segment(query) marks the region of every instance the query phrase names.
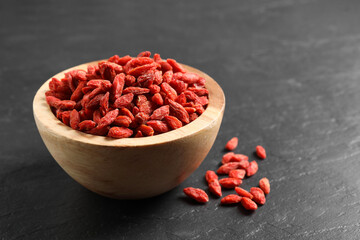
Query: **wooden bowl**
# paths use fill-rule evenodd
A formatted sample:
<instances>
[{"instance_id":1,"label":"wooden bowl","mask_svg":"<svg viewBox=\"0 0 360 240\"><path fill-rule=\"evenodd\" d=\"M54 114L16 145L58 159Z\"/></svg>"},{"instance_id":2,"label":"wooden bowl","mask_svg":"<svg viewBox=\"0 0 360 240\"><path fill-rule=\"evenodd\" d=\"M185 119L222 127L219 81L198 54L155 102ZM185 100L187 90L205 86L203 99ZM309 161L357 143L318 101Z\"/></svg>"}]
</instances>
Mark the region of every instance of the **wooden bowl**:
<instances>
[{"instance_id":1,"label":"wooden bowl","mask_svg":"<svg viewBox=\"0 0 360 240\"><path fill-rule=\"evenodd\" d=\"M206 87L209 91L209 105L201 116L187 125L176 130L150 137L117 139L86 134L66 126L53 115L45 99L45 92L49 89L48 85L51 78L44 83L37 92L34 98L33 105L34 118L40 134L48 150L61 167L75 180L88 189L106 197L121 199L132 199L152 197L163 193L177 186L195 171L207 155L215 140L222 120L225 106L225 96L220 86L208 75L194 68L183 65L188 71L197 73L206 79ZM63 71L53 76L60 79L64 77L64 72L74 69L87 69L88 64L97 64L97 61L77 66Z\"/></svg>"}]
</instances>

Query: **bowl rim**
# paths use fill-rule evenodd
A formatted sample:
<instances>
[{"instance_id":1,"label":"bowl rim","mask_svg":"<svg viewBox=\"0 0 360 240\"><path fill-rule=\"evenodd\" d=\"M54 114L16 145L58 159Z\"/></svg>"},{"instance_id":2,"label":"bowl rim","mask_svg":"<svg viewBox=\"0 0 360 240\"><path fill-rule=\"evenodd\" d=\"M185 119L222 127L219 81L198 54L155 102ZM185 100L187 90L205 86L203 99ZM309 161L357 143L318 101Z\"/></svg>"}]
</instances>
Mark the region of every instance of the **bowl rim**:
<instances>
[{"instance_id":1,"label":"bowl rim","mask_svg":"<svg viewBox=\"0 0 360 240\"><path fill-rule=\"evenodd\" d=\"M49 90L49 83L52 78L63 79L64 73L75 69L82 69L86 70L88 65L93 65L105 60L103 59L78 65L64 70L56 74L43 83L36 93L33 102L33 112L36 124L40 132L40 126L42 131L46 131L55 137L60 137L80 143L100 146L115 147L133 147L150 146L178 140L195 134L206 128L210 127L215 124L216 120L217 119L222 116L225 108L225 96L223 91L219 84L215 80L205 73L188 65L182 64L189 72L195 72L206 79L206 87L209 91L209 103L205 111L197 119L178 129L152 136L137 138L128 138L116 139L104 136L91 135L77 130L75 130L59 121L51 110L45 99L45 92Z\"/></svg>"}]
</instances>

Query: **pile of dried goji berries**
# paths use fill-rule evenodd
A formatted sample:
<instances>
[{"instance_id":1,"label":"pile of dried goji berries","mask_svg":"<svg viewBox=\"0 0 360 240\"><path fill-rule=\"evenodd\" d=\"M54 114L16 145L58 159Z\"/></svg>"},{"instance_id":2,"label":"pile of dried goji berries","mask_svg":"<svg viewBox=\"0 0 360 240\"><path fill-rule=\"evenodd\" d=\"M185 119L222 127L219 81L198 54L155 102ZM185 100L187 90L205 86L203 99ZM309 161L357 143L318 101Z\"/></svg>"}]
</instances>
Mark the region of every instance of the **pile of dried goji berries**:
<instances>
[{"instance_id":1,"label":"pile of dried goji berries","mask_svg":"<svg viewBox=\"0 0 360 240\"><path fill-rule=\"evenodd\" d=\"M235 189L237 194L231 194L226 196L221 199L221 204L234 204L241 203L244 208L248 210L256 210L259 205L265 204L266 200L265 195L269 194L270 190L270 184L268 178L262 178L259 182L259 187L253 187L248 191L239 187L245 177L249 177L255 174L258 170L258 165L255 160L250 162L248 156L241 154L236 154L233 152L227 152L222 159L222 166L217 171L217 174L215 172L210 170L206 172L205 177L208 184L209 192L218 197L222 197L222 188ZM209 201L209 198L207 194L203 189L189 187L184 189L184 193L188 196L199 202L204 203ZM227 150L232 151L238 146L238 138L235 137L228 141L225 147ZM257 156L262 159L266 159L266 150L261 146L256 146L256 152ZM218 174L224 175L228 175L228 177L219 180Z\"/></svg>"},{"instance_id":2,"label":"pile of dried goji berries","mask_svg":"<svg viewBox=\"0 0 360 240\"><path fill-rule=\"evenodd\" d=\"M87 71L78 69L65 73L65 77L60 80L53 78L49 84L50 90L46 92L46 99L56 117L71 128L91 134L119 138L151 136L179 128L194 120L205 111L208 104L208 91L205 87L205 79L194 73L187 72L185 68L173 59L162 60L158 53L151 57L149 50L141 53L136 57L125 56L121 58L117 55L95 65L89 65Z\"/></svg>"}]
</instances>

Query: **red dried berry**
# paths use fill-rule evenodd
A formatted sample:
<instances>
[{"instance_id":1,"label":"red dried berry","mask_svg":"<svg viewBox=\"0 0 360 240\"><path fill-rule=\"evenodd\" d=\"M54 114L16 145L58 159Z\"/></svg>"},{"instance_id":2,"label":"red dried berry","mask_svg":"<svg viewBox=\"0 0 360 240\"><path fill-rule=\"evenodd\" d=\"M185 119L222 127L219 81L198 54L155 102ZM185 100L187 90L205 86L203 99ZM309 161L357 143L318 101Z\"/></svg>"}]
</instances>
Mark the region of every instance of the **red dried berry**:
<instances>
[{"instance_id":1,"label":"red dried berry","mask_svg":"<svg viewBox=\"0 0 360 240\"><path fill-rule=\"evenodd\" d=\"M92 129L96 126L96 123L94 121L90 120L85 120L81 122L78 125L80 131L88 131Z\"/></svg>"},{"instance_id":2,"label":"red dried berry","mask_svg":"<svg viewBox=\"0 0 360 240\"><path fill-rule=\"evenodd\" d=\"M225 205L230 204L235 204L240 202L242 198L243 197L238 196L240 195L233 194L229 194L231 195L225 196L225 197L221 199L221 204Z\"/></svg>"},{"instance_id":3,"label":"red dried berry","mask_svg":"<svg viewBox=\"0 0 360 240\"><path fill-rule=\"evenodd\" d=\"M164 117L169 115L170 111L170 109L168 105L164 105L166 106L163 106L153 111L152 116L151 114L150 119L155 120L162 120Z\"/></svg>"},{"instance_id":4,"label":"red dried berry","mask_svg":"<svg viewBox=\"0 0 360 240\"><path fill-rule=\"evenodd\" d=\"M214 171L208 170L205 175L206 180L208 183L212 181L213 180L218 180L218 176L217 175Z\"/></svg>"},{"instance_id":5,"label":"red dried berry","mask_svg":"<svg viewBox=\"0 0 360 240\"><path fill-rule=\"evenodd\" d=\"M265 194L269 194L270 192L270 184L269 180L265 177L261 179L260 178L259 185L261 189L262 189Z\"/></svg>"},{"instance_id":6,"label":"red dried berry","mask_svg":"<svg viewBox=\"0 0 360 240\"><path fill-rule=\"evenodd\" d=\"M109 129L108 136L114 138L126 138L130 137L133 133L133 131L131 129L122 127L113 127Z\"/></svg>"},{"instance_id":7,"label":"red dried berry","mask_svg":"<svg viewBox=\"0 0 360 240\"><path fill-rule=\"evenodd\" d=\"M234 152L229 152L225 154L224 154L222 158L222 164L225 164L231 162L232 157L234 156Z\"/></svg>"},{"instance_id":8,"label":"red dried berry","mask_svg":"<svg viewBox=\"0 0 360 240\"><path fill-rule=\"evenodd\" d=\"M246 171L243 169L233 169L235 170L231 170L229 173L229 177L231 178L235 178L242 179L245 177Z\"/></svg>"},{"instance_id":9,"label":"red dried berry","mask_svg":"<svg viewBox=\"0 0 360 240\"><path fill-rule=\"evenodd\" d=\"M249 177L255 174L258 170L258 165L256 161L251 161L253 162L250 162L248 167L246 169L246 173L247 177Z\"/></svg>"},{"instance_id":10,"label":"red dried berry","mask_svg":"<svg viewBox=\"0 0 360 240\"><path fill-rule=\"evenodd\" d=\"M132 121L130 117L122 115L123 116L120 116L116 117L116 118L113 123L114 125L127 128L129 127Z\"/></svg>"},{"instance_id":11,"label":"red dried berry","mask_svg":"<svg viewBox=\"0 0 360 240\"><path fill-rule=\"evenodd\" d=\"M224 179L220 179L219 182L220 183L222 187L227 188L233 188L240 185L241 183L242 185L242 181L241 179L233 178L222 178Z\"/></svg>"},{"instance_id":12,"label":"red dried berry","mask_svg":"<svg viewBox=\"0 0 360 240\"><path fill-rule=\"evenodd\" d=\"M246 198L252 199L253 197L253 195L244 189L239 187L235 187L235 192L236 190L237 194L243 197L248 197Z\"/></svg>"},{"instance_id":13,"label":"red dried berry","mask_svg":"<svg viewBox=\"0 0 360 240\"><path fill-rule=\"evenodd\" d=\"M75 109L71 111L70 116L70 127L76 130L78 129L78 126L80 122L80 116L78 112L79 111L76 111Z\"/></svg>"},{"instance_id":14,"label":"red dried berry","mask_svg":"<svg viewBox=\"0 0 360 240\"><path fill-rule=\"evenodd\" d=\"M253 196L253 201L255 201L257 203L262 205L265 204L266 200L264 192L259 188L257 187L252 187L250 190L250 192Z\"/></svg>"},{"instance_id":15,"label":"red dried berry","mask_svg":"<svg viewBox=\"0 0 360 240\"><path fill-rule=\"evenodd\" d=\"M259 158L264 159L266 158L266 152L264 148L262 146L258 145L256 148L256 153Z\"/></svg>"},{"instance_id":16,"label":"red dried berry","mask_svg":"<svg viewBox=\"0 0 360 240\"><path fill-rule=\"evenodd\" d=\"M188 188L184 188L183 192L189 197L193 199L198 202L203 203L208 202L209 200L208 195L202 189L189 187Z\"/></svg>"},{"instance_id":17,"label":"red dried berry","mask_svg":"<svg viewBox=\"0 0 360 240\"><path fill-rule=\"evenodd\" d=\"M222 193L220 184L218 180L217 179L213 179L209 182L208 183L209 191L216 196L220 197L221 195L222 197Z\"/></svg>"},{"instance_id":18,"label":"red dried berry","mask_svg":"<svg viewBox=\"0 0 360 240\"><path fill-rule=\"evenodd\" d=\"M173 116L165 116L164 118L167 123L170 127L172 129L176 129L182 127L182 122L175 117Z\"/></svg>"},{"instance_id":19,"label":"red dried berry","mask_svg":"<svg viewBox=\"0 0 360 240\"><path fill-rule=\"evenodd\" d=\"M230 171L234 169L244 169L248 167L249 166L249 162L247 161L243 161L239 162L230 162L225 164L220 167L217 171L218 174L229 174Z\"/></svg>"},{"instance_id":20,"label":"red dried berry","mask_svg":"<svg viewBox=\"0 0 360 240\"><path fill-rule=\"evenodd\" d=\"M155 132L160 133L164 133L169 131L169 129L168 125L164 122L157 120L150 120L152 121L148 121L146 124L153 128Z\"/></svg>"},{"instance_id":21,"label":"red dried berry","mask_svg":"<svg viewBox=\"0 0 360 240\"><path fill-rule=\"evenodd\" d=\"M258 208L256 203L250 199L246 197L242 197L241 202L242 205L245 209L250 210L256 210Z\"/></svg>"},{"instance_id":22,"label":"red dried berry","mask_svg":"<svg viewBox=\"0 0 360 240\"><path fill-rule=\"evenodd\" d=\"M234 137L228 141L225 147L225 149L229 150L230 151L234 150L237 146L238 144L238 138L236 137Z\"/></svg>"}]
</instances>

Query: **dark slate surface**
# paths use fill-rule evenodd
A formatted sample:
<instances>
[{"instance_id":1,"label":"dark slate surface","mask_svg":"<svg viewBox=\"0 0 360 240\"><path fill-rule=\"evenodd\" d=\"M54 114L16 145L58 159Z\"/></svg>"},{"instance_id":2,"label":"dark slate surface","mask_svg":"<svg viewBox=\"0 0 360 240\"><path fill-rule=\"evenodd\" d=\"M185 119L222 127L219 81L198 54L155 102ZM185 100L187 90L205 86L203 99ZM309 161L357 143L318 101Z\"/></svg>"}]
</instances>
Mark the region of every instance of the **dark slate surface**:
<instances>
[{"instance_id":1,"label":"dark slate surface","mask_svg":"<svg viewBox=\"0 0 360 240\"><path fill-rule=\"evenodd\" d=\"M360 2L355 0L329 1L294 0L200 1L24 1L1 0L0 5L0 134L0 239L247 239L360 239L360 49ZM117 54L135 54L146 49L170 57L203 70L216 79L224 89L227 99L227 106L221 130L213 148L199 169L181 185L168 193L151 199L134 201L120 201L103 198L86 190L65 174L48 153L36 129L32 114L32 99L39 86L52 75L71 66ZM189 186L205 188L203 176L207 169L216 169L223 153L224 143L234 135L240 138L239 152L251 155L255 146L262 143L268 150L268 160L259 161L259 173L243 184L245 188L255 186L260 178L266 176L271 180L272 190L265 205L253 214L245 213L241 207L221 207L214 197L204 206L194 204L183 197L182 188Z\"/></svg>"}]
</instances>

